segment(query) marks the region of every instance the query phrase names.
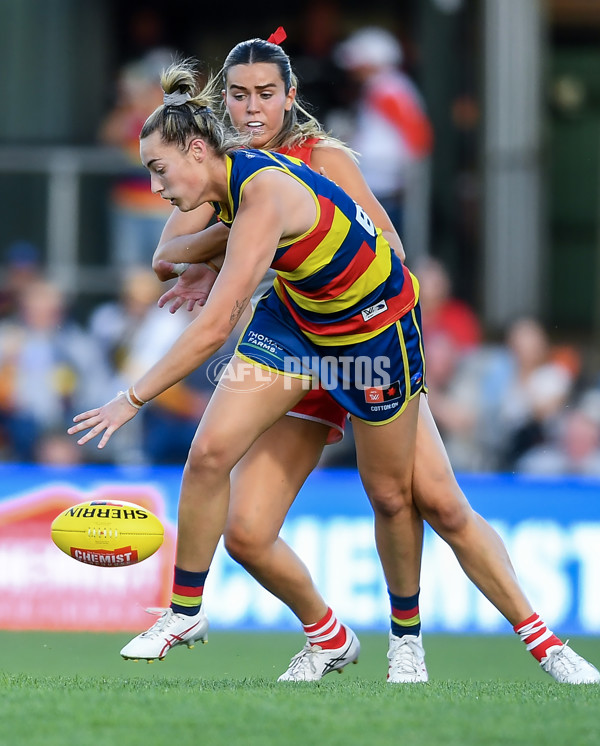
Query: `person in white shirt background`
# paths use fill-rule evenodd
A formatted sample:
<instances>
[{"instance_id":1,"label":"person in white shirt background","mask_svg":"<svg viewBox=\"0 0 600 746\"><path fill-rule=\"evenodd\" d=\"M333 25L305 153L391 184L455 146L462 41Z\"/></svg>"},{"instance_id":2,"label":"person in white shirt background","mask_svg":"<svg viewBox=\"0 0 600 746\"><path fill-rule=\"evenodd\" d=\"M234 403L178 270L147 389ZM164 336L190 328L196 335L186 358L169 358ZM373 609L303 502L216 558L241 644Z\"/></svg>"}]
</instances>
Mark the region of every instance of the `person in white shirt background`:
<instances>
[{"instance_id":1,"label":"person in white shirt background","mask_svg":"<svg viewBox=\"0 0 600 746\"><path fill-rule=\"evenodd\" d=\"M366 27L357 31L337 47L334 53L334 60L359 86L358 98L355 103L355 118L347 133L343 133L343 138L358 155L362 172L369 186L390 217L401 237L404 231L404 207L407 185L412 165L430 155L433 147L433 131L421 96L414 82L400 67L403 61L403 51L400 43L392 33L380 27Z\"/></svg>"}]
</instances>

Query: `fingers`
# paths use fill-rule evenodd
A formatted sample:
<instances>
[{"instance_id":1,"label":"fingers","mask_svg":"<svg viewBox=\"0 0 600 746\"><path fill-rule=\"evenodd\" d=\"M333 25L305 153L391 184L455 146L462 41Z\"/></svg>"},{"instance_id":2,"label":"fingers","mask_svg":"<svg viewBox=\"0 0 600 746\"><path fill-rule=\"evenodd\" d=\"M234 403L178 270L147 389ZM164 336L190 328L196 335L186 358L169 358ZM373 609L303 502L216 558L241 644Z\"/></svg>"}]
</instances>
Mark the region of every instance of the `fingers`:
<instances>
[{"instance_id":1,"label":"fingers","mask_svg":"<svg viewBox=\"0 0 600 746\"><path fill-rule=\"evenodd\" d=\"M87 433L77 440L77 445L83 445L98 435L103 431L106 426L104 425L98 425L94 427ZM72 427L67 430L68 434L74 434L90 427L90 424L83 424L77 427Z\"/></svg>"},{"instance_id":2,"label":"fingers","mask_svg":"<svg viewBox=\"0 0 600 746\"><path fill-rule=\"evenodd\" d=\"M98 435L105 429L105 425L98 425L90 430L88 433L77 440L77 445L83 445L90 441ZM102 441L98 446L100 449Z\"/></svg>"},{"instance_id":3,"label":"fingers","mask_svg":"<svg viewBox=\"0 0 600 746\"><path fill-rule=\"evenodd\" d=\"M164 307L169 300L174 296L173 289L172 287L171 289L165 292L159 299L157 303L160 308Z\"/></svg>"},{"instance_id":4,"label":"fingers","mask_svg":"<svg viewBox=\"0 0 600 746\"><path fill-rule=\"evenodd\" d=\"M99 418L98 414L99 410L92 410L92 411L80 414L72 419L79 424L70 427L66 432L70 435L76 434L88 429L90 431L77 440L77 445L83 445L101 433L108 426L105 422Z\"/></svg>"},{"instance_id":5,"label":"fingers","mask_svg":"<svg viewBox=\"0 0 600 746\"><path fill-rule=\"evenodd\" d=\"M113 427L108 427L105 432L103 436L98 444L98 449L102 449L108 442L112 434L115 430L115 428Z\"/></svg>"},{"instance_id":6,"label":"fingers","mask_svg":"<svg viewBox=\"0 0 600 746\"><path fill-rule=\"evenodd\" d=\"M113 433L136 415L138 410L129 403L122 391L115 398L100 408L95 409L76 415L73 419L74 424L67 431L70 436L87 431L77 441L77 445L83 445L98 436L102 436L97 448L103 449L108 442Z\"/></svg>"},{"instance_id":7,"label":"fingers","mask_svg":"<svg viewBox=\"0 0 600 746\"><path fill-rule=\"evenodd\" d=\"M182 297L178 296L176 297L175 297L169 309L170 313L173 314L182 306L185 301Z\"/></svg>"},{"instance_id":8,"label":"fingers","mask_svg":"<svg viewBox=\"0 0 600 746\"><path fill-rule=\"evenodd\" d=\"M100 412L100 408L96 408L79 414L73 417L73 422L81 422L98 416ZM72 434L86 428L89 425L80 425L78 426L72 426L68 431L69 434Z\"/></svg>"}]
</instances>

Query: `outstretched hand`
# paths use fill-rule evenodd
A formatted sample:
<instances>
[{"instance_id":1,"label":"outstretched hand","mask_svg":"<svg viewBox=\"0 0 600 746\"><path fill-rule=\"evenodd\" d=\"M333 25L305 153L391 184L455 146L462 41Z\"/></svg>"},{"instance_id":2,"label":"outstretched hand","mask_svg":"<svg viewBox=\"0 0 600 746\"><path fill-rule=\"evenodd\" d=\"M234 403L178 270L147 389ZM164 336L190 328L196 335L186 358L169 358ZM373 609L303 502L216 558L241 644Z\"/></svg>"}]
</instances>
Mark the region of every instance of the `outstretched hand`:
<instances>
[{"instance_id":1,"label":"outstretched hand","mask_svg":"<svg viewBox=\"0 0 600 746\"><path fill-rule=\"evenodd\" d=\"M101 449L107 444L112 434L124 424L130 420L136 415L138 410L130 404L124 394L121 393L100 408L90 410L75 416L72 420L77 424L70 427L67 431L69 435L77 434L86 430L90 430L77 441L77 445L83 445L95 437L103 433L102 437L97 447Z\"/></svg>"},{"instance_id":2,"label":"outstretched hand","mask_svg":"<svg viewBox=\"0 0 600 746\"><path fill-rule=\"evenodd\" d=\"M211 289L217 277L217 273L206 265L201 264L191 264L179 278L173 287L162 295L158 301L158 306L162 308L171 301L169 308L170 313L174 313L185 304L188 311L192 311L196 304L201 307L205 304ZM170 271L173 263L160 260L160 268L166 272Z\"/></svg>"}]
</instances>

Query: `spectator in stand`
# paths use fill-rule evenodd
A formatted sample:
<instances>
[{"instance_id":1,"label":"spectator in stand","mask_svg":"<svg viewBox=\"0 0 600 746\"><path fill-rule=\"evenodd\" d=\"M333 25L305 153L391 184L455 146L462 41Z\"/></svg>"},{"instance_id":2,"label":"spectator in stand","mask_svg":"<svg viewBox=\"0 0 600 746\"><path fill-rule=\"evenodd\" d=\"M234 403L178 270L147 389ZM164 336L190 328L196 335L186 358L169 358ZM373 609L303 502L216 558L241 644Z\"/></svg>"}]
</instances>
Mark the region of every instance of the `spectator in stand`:
<instances>
[{"instance_id":1,"label":"spectator in stand","mask_svg":"<svg viewBox=\"0 0 600 746\"><path fill-rule=\"evenodd\" d=\"M29 462L36 458L36 442L48 432L66 428L76 410L90 405L99 390L109 393L107 368L104 360L89 336L67 316L64 297L58 287L49 281L43 279L32 282L22 290L18 300L18 315L0 325L0 427L4 437L5 459Z\"/></svg>"},{"instance_id":2,"label":"spectator in stand","mask_svg":"<svg viewBox=\"0 0 600 746\"><path fill-rule=\"evenodd\" d=\"M481 324L476 314L467 303L453 296L451 279L444 265L436 259L429 257L420 261L413 269L419 281L423 332L426 345L437 334L447 335L457 346L460 351L474 350L481 345L482 339Z\"/></svg>"},{"instance_id":3,"label":"spectator in stand","mask_svg":"<svg viewBox=\"0 0 600 746\"><path fill-rule=\"evenodd\" d=\"M432 151L433 133L422 99L414 83L399 67L403 59L402 47L397 39L387 30L377 27L366 27L357 31L337 47L334 54L337 64L349 73L361 88L356 106L356 121L348 143L359 155L361 169L367 183L392 220L401 238L403 233L404 196L411 164L428 156Z\"/></svg>"},{"instance_id":4,"label":"spectator in stand","mask_svg":"<svg viewBox=\"0 0 600 746\"><path fill-rule=\"evenodd\" d=\"M600 391L588 391L581 399L575 408L566 410L558 425L556 435L550 442L535 447L526 452L516 463L515 470L522 473L558 476L565 475L600 476Z\"/></svg>"},{"instance_id":5,"label":"spectator in stand","mask_svg":"<svg viewBox=\"0 0 600 746\"><path fill-rule=\"evenodd\" d=\"M442 331L429 336L425 344L429 406L437 423L452 466L455 471L485 471L490 465L488 453L481 438L482 406L482 391L481 382L484 369L485 357L478 348L467 353L450 333Z\"/></svg>"},{"instance_id":6,"label":"spectator in stand","mask_svg":"<svg viewBox=\"0 0 600 746\"><path fill-rule=\"evenodd\" d=\"M573 393L575 381L572 365L563 363L562 356L556 361L553 357L553 349L546 331L537 318L521 317L510 323L506 335L506 346L491 365L484 382L485 411L488 428L486 439L497 454L497 468L508 471L514 470L519 459L532 448L547 442L553 435L556 425Z\"/></svg>"},{"instance_id":7,"label":"spectator in stand","mask_svg":"<svg viewBox=\"0 0 600 746\"><path fill-rule=\"evenodd\" d=\"M129 174L117 181L111 193L111 252L113 261L120 267L139 264L150 264L154 250L160 238L165 222L171 211L171 206L150 191L148 177L139 163L139 132L148 115L163 102L163 94L158 82L161 69L171 62L171 53L166 50L158 49L149 52L141 59L125 66L119 74L117 99L114 106L101 124L98 136L100 143L120 148L130 163Z\"/></svg>"},{"instance_id":8,"label":"spectator in stand","mask_svg":"<svg viewBox=\"0 0 600 746\"><path fill-rule=\"evenodd\" d=\"M484 350L481 345L482 337L481 327L478 317L468 304L453 296L450 276L443 264L436 259L428 257L419 261L413 269L419 281L422 312L422 326L425 345L429 404L445 443L453 468L458 471L478 471L487 468L488 459L480 437L481 409L481 379L485 357Z\"/></svg>"},{"instance_id":9,"label":"spectator in stand","mask_svg":"<svg viewBox=\"0 0 600 746\"><path fill-rule=\"evenodd\" d=\"M41 435L36 442L35 446L34 459L36 463L46 466L59 467L69 467L83 463L83 458L81 452L69 437L63 430L49 430Z\"/></svg>"},{"instance_id":10,"label":"spectator in stand","mask_svg":"<svg viewBox=\"0 0 600 746\"><path fill-rule=\"evenodd\" d=\"M23 289L32 282L42 278L42 270L39 250L36 245L26 240L17 240L8 245L6 250L2 269L3 280L0 289L0 319L6 319L18 314L18 299Z\"/></svg>"}]
</instances>

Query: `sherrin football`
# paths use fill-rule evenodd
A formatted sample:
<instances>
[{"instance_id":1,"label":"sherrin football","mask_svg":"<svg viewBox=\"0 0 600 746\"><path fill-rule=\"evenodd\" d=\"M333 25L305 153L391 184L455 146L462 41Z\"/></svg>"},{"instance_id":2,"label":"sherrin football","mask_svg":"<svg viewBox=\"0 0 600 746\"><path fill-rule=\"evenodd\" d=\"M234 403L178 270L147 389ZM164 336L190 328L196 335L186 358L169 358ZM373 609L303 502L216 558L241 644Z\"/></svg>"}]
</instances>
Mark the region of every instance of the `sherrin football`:
<instances>
[{"instance_id":1,"label":"sherrin football","mask_svg":"<svg viewBox=\"0 0 600 746\"><path fill-rule=\"evenodd\" d=\"M121 567L136 564L149 557L161 547L164 537L164 527L158 518L148 509L132 503L114 500L99 500L81 503L66 509L56 517L51 526L51 535L56 546L69 556L82 563L102 567Z\"/></svg>"}]
</instances>

